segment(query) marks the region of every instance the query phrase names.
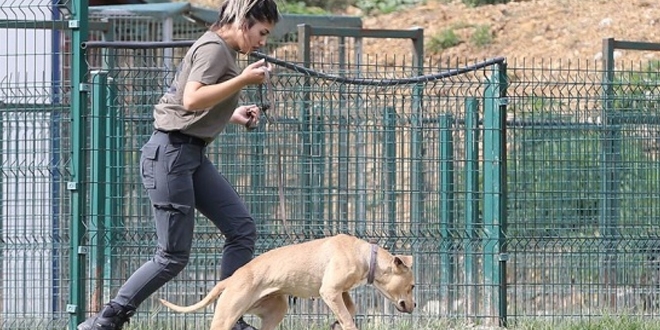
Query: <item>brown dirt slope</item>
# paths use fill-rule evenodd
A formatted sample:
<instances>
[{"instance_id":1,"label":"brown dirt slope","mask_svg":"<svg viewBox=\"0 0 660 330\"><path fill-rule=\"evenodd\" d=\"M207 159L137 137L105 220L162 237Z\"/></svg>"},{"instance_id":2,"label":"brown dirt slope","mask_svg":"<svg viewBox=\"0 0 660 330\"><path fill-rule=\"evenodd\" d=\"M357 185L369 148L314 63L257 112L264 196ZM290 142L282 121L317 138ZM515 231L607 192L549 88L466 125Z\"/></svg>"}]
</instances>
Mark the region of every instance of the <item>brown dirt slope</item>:
<instances>
[{"instance_id":1,"label":"brown dirt slope","mask_svg":"<svg viewBox=\"0 0 660 330\"><path fill-rule=\"evenodd\" d=\"M432 37L441 35L443 30L452 29L462 42L456 46L433 53L427 52L427 57L431 56L437 59L480 59L504 56L510 59L547 59L567 61L592 61L601 59L602 39L611 37L620 40L660 42L660 1L654 0L541 0L519 1L506 4L490 5L473 8L464 5L459 1L428 0L425 4L395 13L373 17L364 17L364 27L369 28L393 28L402 29L417 26L424 28L425 44L429 45ZM633 61L646 61L660 58L660 52L620 51L615 54L618 60ZM479 26L488 26L492 40L489 45L478 46L470 40ZM391 41L366 44L365 53L386 53L396 49L410 51L394 46Z\"/></svg>"},{"instance_id":2,"label":"brown dirt slope","mask_svg":"<svg viewBox=\"0 0 660 330\"><path fill-rule=\"evenodd\" d=\"M453 30L461 42L456 46L435 52L427 48L426 57L435 60L479 60L503 55L510 60L548 60L570 62L600 60L603 38L611 37L620 40L660 42L660 1L656 0L516 0L507 4L490 5L473 8L465 5L459 0L427 0L424 4L389 14L365 17L358 9L349 9L344 14L363 16L364 28L383 29L407 29L415 26L424 28L426 46L432 44L432 39L448 29ZM410 43L399 40L364 40L364 54L386 54L390 56L408 56L411 52ZM619 61L647 61L651 59L660 59L660 52L620 51L615 54ZM471 40L478 28L490 30L490 43L479 47ZM192 0L192 2L212 8L216 7L220 0Z\"/></svg>"}]
</instances>

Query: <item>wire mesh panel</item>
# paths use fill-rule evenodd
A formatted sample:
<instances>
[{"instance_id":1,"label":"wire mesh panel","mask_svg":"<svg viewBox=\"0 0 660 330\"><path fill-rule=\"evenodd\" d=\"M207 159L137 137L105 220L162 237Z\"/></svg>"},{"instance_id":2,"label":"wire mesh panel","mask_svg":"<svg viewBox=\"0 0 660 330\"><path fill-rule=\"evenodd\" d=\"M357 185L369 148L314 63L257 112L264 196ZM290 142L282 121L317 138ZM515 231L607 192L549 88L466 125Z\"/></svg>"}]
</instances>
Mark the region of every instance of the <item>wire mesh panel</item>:
<instances>
[{"instance_id":1,"label":"wire mesh panel","mask_svg":"<svg viewBox=\"0 0 660 330\"><path fill-rule=\"evenodd\" d=\"M658 179L657 146L658 113L655 104L659 90L656 65L621 63L614 75L613 94L609 96L603 94L602 78L604 73L599 62L568 66L564 63L517 63L510 64L510 109L508 125L508 188L509 207L507 245L514 257L508 282L511 289L509 312L517 316L599 315L603 313L657 315L657 247ZM613 108L608 110L604 106L606 99L613 103Z\"/></svg>"},{"instance_id":2,"label":"wire mesh panel","mask_svg":"<svg viewBox=\"0 0 660 330\"><path fill-rule=\"evenodd\" d=\"M433 317L440 315L475 315L482 311L484 294L495 289L497 285L473 286L485 275L479 264L482 248L490 238L477 230L478 176L475 168L465 165L479 162L477 127L480 109L492 62L455 72L443 72L439 67L427 66L416 71L429 74L414 80L396 80L414 71L413 67L380 67L376 62L350 68L360 71L357 80L342 71L309 71L298 64L270 58L276 65L273 78L274 102L257 132L246 132L243 127L230 126L207 150L207 154L245 199L258 224L259 236L257 254L284 245L343 232L374 240L395 253L414 254L419 302L424 316ZM145 44L138 49L127 45L103 49L91 48L88 53L89 61L106 68L110 110L117 121L114 130L101 137L116 135L115 159L120 159L118 177L107 180L116 187L115 209L120 210L105 227L107 249L89 257L91 265L105 265L106 269L89 272L90 290L103 294L93 295L92 309L111 297L127 276L155 252L155 234L150 215L150 207L138 175L138 150L152 133L152 109L166 88L172 73L166 68L163 49ZM211 223L201 216L196 221L193 257L183 273L151 298L163 297L184 304L200 300L218 278L224 239ZM354 293L360 309L357 321L386 322L396 313L392 305L370 288L363 288ZM320 300L293 300L290 321L325 322L330 312ZM183 317L162 313L162 322L207 322L210 318L204 313ZM267 96L254 85L243 93L243 102L261 104ZM146 310L157 310L159 303L149 300L144 305ZM89 238L92 243L98 233L90 229ZM181 57L173 57L171 62L178 63ZM473 136L467 145L465 135Z\"/></svg>"},{"instance_id":3,"label":"wire mesh panel","mask_svg":"<svg viewBox=\"0 0 660 330\"><path fill-rule=\"evenodd\" d=\"M66 124L68 113L65 93L66 87L61 64L65 51L62 46L65 7L67 3L41 0L0 1L0 39L2 43L0 55L0 191L1 198L0 233L0 327L10 329L63 328L68 316L64 311L67 299L68 279L68 203L65 183L68 178Z\"/></svg>"},{"instance_id":4,"label":"wire mesh panel","mask_svg":"<svg viewBox=\"0 0 660 330\"><path fill-rule=\"evenodd\" d=\"M150 5L132 6L114 6L92 7L90 15L90 21L108 22L110 29L107 31L92 31L89 40L124 41L139 41L143 42L156 41L167 41L190 40L208 28L204 24L191 22L184 17L178 12L159 11L158 6ZM166 5L164 10L172 6Z\"/></svg>"}]
</instances>

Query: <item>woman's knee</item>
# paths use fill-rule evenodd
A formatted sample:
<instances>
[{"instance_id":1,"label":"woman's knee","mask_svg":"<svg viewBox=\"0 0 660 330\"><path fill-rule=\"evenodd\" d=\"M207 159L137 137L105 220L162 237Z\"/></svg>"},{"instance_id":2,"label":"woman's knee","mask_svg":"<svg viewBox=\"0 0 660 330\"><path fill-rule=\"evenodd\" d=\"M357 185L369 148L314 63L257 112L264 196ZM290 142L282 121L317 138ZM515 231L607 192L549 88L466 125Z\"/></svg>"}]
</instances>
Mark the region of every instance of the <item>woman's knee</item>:
<instances>
[{"instance_id":1,"label":"woman's knee","mask_svg":"<svg viewBox=\"0 0 660 330\"><path fill-rule=\"evenodd\" d=\"M236 225L232 233L226 237L228 241L231 241L245 246L254 247L256 242L257 234L256 224L252 218L246 218L241 221L237 221L238 225Z\"/></svg>"},{"instance_id":2,"label":"woman's knee","mask_svg":"<svg viewBox=\"0 0 660 330\"><path fill-rule=\"evenodd\" d=\"M174 276L181 272L185 268L189 261L190 257L190 251L184 251L170 252L159 249L155 256L154 261L162 266L164 270Z\"/></svg>"}]
</instances>

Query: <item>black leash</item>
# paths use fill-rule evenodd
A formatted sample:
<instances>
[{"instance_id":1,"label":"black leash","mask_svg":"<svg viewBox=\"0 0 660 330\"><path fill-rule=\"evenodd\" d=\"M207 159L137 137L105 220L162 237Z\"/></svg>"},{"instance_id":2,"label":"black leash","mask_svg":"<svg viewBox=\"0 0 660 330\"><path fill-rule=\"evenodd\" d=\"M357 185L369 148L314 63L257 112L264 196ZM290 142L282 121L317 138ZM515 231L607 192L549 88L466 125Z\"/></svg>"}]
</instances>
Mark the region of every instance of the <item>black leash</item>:
<instances>
[{"instance_id":1,"label":"black leash","mask_svg":"<svg viewBox=\"0 0 660 330\"><path fill-rule=\"evenodd\" d=\"M258 88L259 94L259 105L260 113L265 116L267 124L274 124L274 120L269 116L268 111L271 108L274 97L272 85L270 79L270 73L267 71L265 71L265 79L263 84L259 84ZM249 121L245 124L247 130L255 130L259 126L257 121L254 120L254 116L250 115ZM266 86L268 96L264 101L264 83Z\"/></svg>"},{"instance_id":2,"label":"black leash","mask_svg":"<svg viewBox=\"0 0 660 330\"><path fill-rule=\"evenodd\" d=\"M277 177L280 219L281 219L285 233L290 239L293 244L294 239L288 227L285 210L284 183L282 158L281 149L279 141L276 136L277 162ZM271 125L275 123L274 119L268 114L268 112L274 104L274 94L269 71L265 71L265 79L263 84L259 84L259 108L261 113L266 119L267 124ZM258 127L258 123L254 119L254 117L250 117L245 127L249 130L254 130ZM264 100L264 84L266 85L266 97Z\"/></svg>"}]
</instances>

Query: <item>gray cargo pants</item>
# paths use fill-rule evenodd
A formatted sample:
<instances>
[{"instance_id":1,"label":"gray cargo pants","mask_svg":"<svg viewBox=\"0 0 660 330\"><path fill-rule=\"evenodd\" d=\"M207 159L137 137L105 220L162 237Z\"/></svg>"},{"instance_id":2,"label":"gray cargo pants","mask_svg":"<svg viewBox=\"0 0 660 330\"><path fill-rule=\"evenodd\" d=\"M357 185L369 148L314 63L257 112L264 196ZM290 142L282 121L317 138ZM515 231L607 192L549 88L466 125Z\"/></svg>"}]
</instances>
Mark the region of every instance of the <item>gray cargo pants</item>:
<instances>
[{"instance_id":1,"label":"gray cargo pants","mask_svg":"<svg viewBox=\"0 0 660 330\"><path fill-rule=\"evenodd\" d=\"M120 289L113 301L124 306L137 307L153 293L178 274L186 265L190 256L194 225L194 210L196 209L212 221L225 237L221 267L221 279L228 277L237 269L252 259L257 234L254 221L244 203L232 186L218 171L205 155L203 145L188 143L178 143L165 133L156 131L143 147L140 162L142 180L152 204L158 243L155 256L134 272Z\"/></svg>"}]
</instances>

